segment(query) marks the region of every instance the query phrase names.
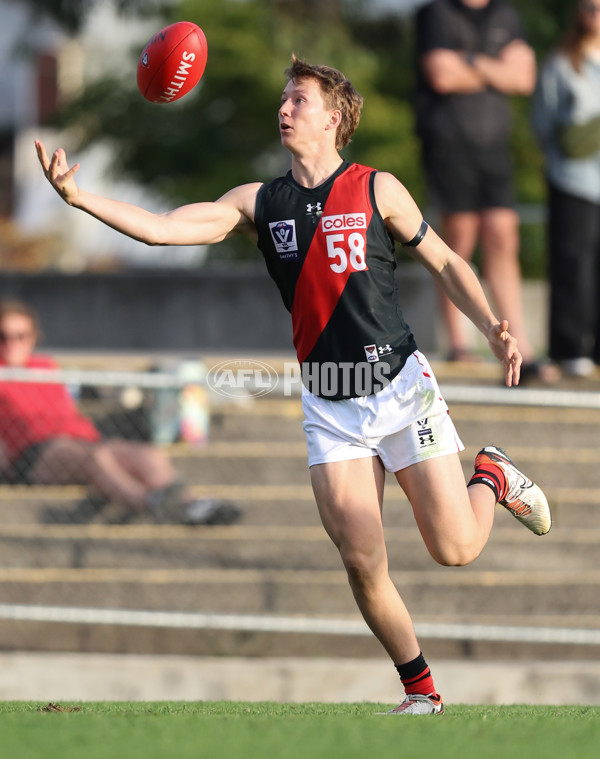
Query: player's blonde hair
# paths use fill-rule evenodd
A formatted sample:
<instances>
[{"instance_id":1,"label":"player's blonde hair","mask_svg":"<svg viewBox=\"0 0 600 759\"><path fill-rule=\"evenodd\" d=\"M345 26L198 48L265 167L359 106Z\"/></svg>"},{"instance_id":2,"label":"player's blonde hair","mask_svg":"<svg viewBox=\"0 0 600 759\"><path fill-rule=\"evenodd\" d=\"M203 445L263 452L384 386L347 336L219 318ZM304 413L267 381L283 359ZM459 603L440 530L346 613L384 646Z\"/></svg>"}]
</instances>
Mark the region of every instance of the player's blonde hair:
<instances>
[{"instance_id":1,"label":"player's blonde hair","mask_svg":"<svg viewBox=\"0 0 600 759\"><path fill-rule=\"evenodd\" d=\"M312 65L292 54L292 65L284 71L289 80L312 79L318 82L327 108L340 110L342 117L336 132L336 149L340 150L348 144L359 123L363 104L363 98L353 86L343 73L336 69L325 65Z\"/></svg>"}]
</instances>

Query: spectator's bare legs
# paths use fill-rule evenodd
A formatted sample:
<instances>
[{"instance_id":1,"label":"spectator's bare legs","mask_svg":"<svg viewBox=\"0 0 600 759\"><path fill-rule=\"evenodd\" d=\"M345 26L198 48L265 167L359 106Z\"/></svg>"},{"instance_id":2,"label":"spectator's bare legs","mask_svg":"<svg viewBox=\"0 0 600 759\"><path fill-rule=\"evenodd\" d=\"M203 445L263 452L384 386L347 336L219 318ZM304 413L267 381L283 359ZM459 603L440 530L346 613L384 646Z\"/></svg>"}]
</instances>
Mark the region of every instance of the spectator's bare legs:
<instances>
[{"instance_id":1,"label":"spectator's bare legs","mask_svg":"<svg viewBox=\"0 0 600 759\"><path fill-rule=\"evenodd\" d=\"M324 527L340 552L356 602L364 618L395 664L409 662L419 655L420 650L409 613L389 576L387 555L382 524L382 505L384 481L384 470L379 458L372 458L313 466L310 471L313 488ZM471 486L467 491L459 459L457 455L441 457L417 464L397 474L397 479L412 500L417 523L429 550L437 561L444 564L464 564L474 559L485 545L492 525L494 512L494 497L490 489L482 485Z\"/></svg>"},{"instance_id":2,"label":"spectator's bare legs","mask_svg":"<svg viewBox=\"0 0 600 759\"><path fill-rule=\"evenodd\" d=\"M498 313L509 322L511 332L516 338L525 364L534 361L534 351L527 337L524 324L522 300L521 272L519 260L519 222L517 212L509 208L494 208L481 211L481 240L483 256L482 269L482 277L489 287L490 295Z\"/></svg>"},{"instance_id":3,"label":"spectator's bare legs","mask_svg":"<svg viewBox=\"0 0 600 759\"><path fill-rule=\"evenodd\" d=\"M449 214L442 217L442 235L446 243L464 259L470 261L479 238L483 252L482 277L489 289L490 297L500 317L508 320L511 333L516 337L525 364L534 362L535 356L533 348L527 336L524 323L522 292L522 280L519 259L519 222L517 212L509 208L495 208L477 212L464 212ZM440 290L439 292L442 317L447 329L451 355L468 354L468 346L464 329L465 317ZM557 378L552 367L542 367L539 374L544 380L553 381Z\"/></svg>"},{"instance_id":4,"label":"spectator's bare legs","mask_svg":"<svg viewBox=\"0 0 600 759\"><path fill-rule=\"evenodd\" d=\"M167 455L159 448L134 442L115 439L96 443L68 438L58 438L47 445L30 473L31 480L39 484L84 484L95 487L100 493L138 511L145 508L148 494L152 490L165 487L176 479L176 473Z\"/></svg>"},{"instance_id":5,"label":"spectator's bare legs","mask_svg":"<svg viewBox=\"0 0 600 759\"><path fill-rule=\"evenodd\" d=\"M476 246L480 231L480 218L478 212L461 212L442 216L441 223L442 236L447 245L465 260L470 261ZM468 354L469 348L464 326L466 318L454 305L442 291L439 287L438 293L442 319L447 331L450 355L457 357Z\"/></svg>"},{"instance_id":6,"label":"spectator's bare legs","mask_svg":"<svg viewBox=\"0 0 600 759\"><path fill-rule=\"evenodd\" d=\"M144 492L142 506L144 506L149 492L167 487L179 478L169 457L163 449L153 445L120 439L108 439L103 443L103 447L108 450L107 460L112 466L116 460L122 470L137 483L142 485Z\"/></svg>"}]
</instances>

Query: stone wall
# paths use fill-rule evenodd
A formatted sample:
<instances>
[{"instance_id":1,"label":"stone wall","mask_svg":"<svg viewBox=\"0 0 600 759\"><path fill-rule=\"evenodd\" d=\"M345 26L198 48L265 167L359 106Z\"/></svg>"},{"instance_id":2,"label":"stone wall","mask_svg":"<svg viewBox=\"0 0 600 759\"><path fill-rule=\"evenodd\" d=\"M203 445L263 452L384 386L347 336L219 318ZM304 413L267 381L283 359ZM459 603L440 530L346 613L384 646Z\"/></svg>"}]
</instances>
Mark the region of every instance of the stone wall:
<instances>
[{"instance_id":1,"label":"stone wall","mask_svg":"<svg viewBox=\"0 0 600 759\"><path fill-rule=\"evenodd\" d=\"M39 312L44 333L44 344L54 349L81 350L181 351L200 350L220 351L237 350L287 351L292 348L291 325L277 289L263 266L234 266L226 270L166 271L131 270L117 273L67 275L56 273L25 274L7 273L0 276L0 297L13 297L26 301ZM422 350L431 352L435 347L435 324L437 309L432 279L422 267L404 263L396 270L402 308Z\"/></svg>"}]
</instances>

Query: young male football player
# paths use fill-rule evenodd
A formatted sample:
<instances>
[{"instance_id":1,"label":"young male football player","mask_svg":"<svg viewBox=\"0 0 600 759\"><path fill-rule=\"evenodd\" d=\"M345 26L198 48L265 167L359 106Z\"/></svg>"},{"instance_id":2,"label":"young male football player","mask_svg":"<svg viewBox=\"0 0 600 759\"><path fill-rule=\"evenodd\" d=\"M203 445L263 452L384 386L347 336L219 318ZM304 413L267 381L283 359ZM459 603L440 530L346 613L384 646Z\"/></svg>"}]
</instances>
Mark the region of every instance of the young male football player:
<instances>
[{"instance_id":1,"label":"young male football player","mask_svg":"<svg viewBox=\"0 0 600 759\"><path fill-rule=\"evenodd\" d=\"M442 714L443 705L416 638L409 613L389 576L382 520L384 471L392 471L412 505L417 525L433 558L442 565L464 565L475 559L485 545L493 523L495 504L500 502L531 530L540 535L550 530L550 513L543 492L520 472L502 450L489 445L477 455L474 475L466 487L458 453L463 448L426 358L419 350L399 308L394 280L394 240L402 243L426 267L448 295L488 339L492 352L504 364L506 385L518 384L521 355L506 322L493 315L478 281L467 264L429 228L408 192L393 175L344 161L337 152L349 142L361 116L362 98L342 73L328 66L312 65L293 57L279 111L280 142L291 152L291 172L269 184L253 183L232 189L215 202L196 203L155 215L138 207L91 194L75 185L78 163L69 169L64 150L57 150L50 160L41 142L36 142L39 159L50 183L67 203L84 211L125 234L152 245L210 244L244 233L258 245L292 319L294 341L303 376L303 404L311 481L323 525L340 552L360 613L396 665L407 697L391 714Z\"/></svg>"}]
</instances>

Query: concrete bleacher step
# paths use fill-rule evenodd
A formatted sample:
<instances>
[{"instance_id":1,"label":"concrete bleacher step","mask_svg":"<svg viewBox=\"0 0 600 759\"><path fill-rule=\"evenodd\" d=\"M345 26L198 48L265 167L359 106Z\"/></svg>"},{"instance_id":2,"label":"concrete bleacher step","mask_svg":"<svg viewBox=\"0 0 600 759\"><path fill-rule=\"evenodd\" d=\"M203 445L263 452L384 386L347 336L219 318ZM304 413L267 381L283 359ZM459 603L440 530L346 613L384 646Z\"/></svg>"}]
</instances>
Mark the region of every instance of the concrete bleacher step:
<instances>
[{"instance_id":1,"label":"concrete bleacher step","mask_svg":"<svg viewBox=\"0 0 600 759\"><path fill-rule=\"evenodd\" d=\"M4 568L0 574L0 598L3 603L24 603L37 605L89 607L231 614L265 614L310 616L353 615L356 607L343 570L206 569L70 568L47 569L46 568ZM471 567L458 570L435 568L390 573L409 609L420 616L452 615L529 615L530 625L559 607L564 615L590 616L597 620L600 571L543 570L522 572L518 569L483 571Z\"/></svg>"},{"instance_id":2,"label":"concrete bleacher step","mask_svg":"<svg viewBox=\"0 0 600 759\"><path fill-rule=\"evenodd\" d=\"M335 570L342 568L338 553L321 526L275 526L239 525L227 527L198 527L145 525L125 526L97 525L37 525L17 524L0 526L0 551L4 568L23 567L23 555L30 556L29 565L40 569L87 568L189 569L196 568ZM500 571L512 567L524 572L556 567L567 560L569 570L583 572L600 564L600 530L556 530L540 539L518 525L504 521L505 526L496 527L484 551L473 566L482 571ZM386 534L390 568L399 572L405 569L429 571L435 565L415 527L389 528Z\"/></svg>"},{"instance_id":3,"label":"concrete bleacher step","mask_svg":"<svg viewBox=\"0 0 600 759\"><path fill-rule=\"evenodd\" d=\"M178 526L104 524L78 525L43 524L44 511L49 505L66 512L85 494L81 488L0 489L0 603L249 614L332 615L356 616L355 606L337 552L323 533L310 486L298 400L270 398L216 408L212 421L210 443L205 450L176 445L169 450L178 469L186 476L198 497L213 496L234 500L243 507L243 520L233 527L188 529ZM518 464L545 488L554 511L554 528L547 537L532 536L499 507L492 538L480 558L470 567L449 569L435 566L418 535L408 502L391 476L386 486L384 517L392 574L416 620L562 626L598 626L600 488L593 475L600 465L598 438L600 412L583 410L452 405L452 414L467 449L461 456L466 476L470 476L474 454L487 442L505 445ZM148 629L115 626L0 621L0 647L57 650L100 650L168 653L382 656L380 647L372 638L217 631ZM500 657L548 656L545 646L428 640L430 655ZM555 655L576 656L593 653L594 648L554 646Z\"/></svg>"},{"instance_id":4,"label":"concrete bleacher step","mask_svg":"<svg viewBox=\"0 0 600 759\"><path fill-rule=\"evenodd\" d=\"M5 650L62 652L67 651L106 653L164 654L202 656L331 658L352 659L380 659L391 665L380 645L372 635L359 636L249 631L178 629L104 624L8 622L0 620L0 642ZM597 659L600 653L600 646L574 646L570 644L552 644L524 642L446 639L419 635L420 640L429 660L446 660L450 659L517 662L582 660ZM563 617L565 626L579 626L578 618ZM497 620L497 624L507 623L505 618ZM476 625L479 619L469 620ZM485 618L485 623L495 622Z\"/></svg>"},{"instance_id":5,"label":"concrete bleacher step","mask_svg":"<svg viewBox=\"0 0 600 759\"><path fill-rule=\"evenodd\" d=\"M193 493L198 497L218 497L238 503L243 511L240 523L249 526L288 526L307 527L320 526L319 516L310 485L300 486L223 485L213 486L193 486ZM48 509L68 515L84 495L84 490L47 489L44 493L38 492L15 494L0 487L0 525L43 525ZM545 487L551 507L553 518L552 536L559 534L567 541L570 530L595 530L598 526L598 516L600 505L600 489L582 488ZM410 505L397 486L392 483L386 488L384 514L384 524L386 528L413 529L415 524ZM495 530L509 523L518 532L523 531L501 507L497 507ZM122 510L112 509L109 514L97 516L96 521L102 523L121 516Z\"/></svg>"},{"instance_id":6,"label":"concrete bleacher step","mask_svg":"<svg viewBox=\"0 0 600 759\"><path fill-rule=\"evenodd\" d=\"M272 458L266 445L256 442L256 454L248 455L246 444L238 446L231 445L228 451L221 446L215 451L207 451L205 455L179 454L175 459L177 467L187 481L204 485L222 485L234 479L231 470L235 467L235 481L257 486L308 486L311 480L304 450L296 454L284 455L285 451L281 451ZM542 484L544 489L569 488L581 489L581 471L587 467L600 467L600 446L595 447L591 445L587 447L544 448L529 455L522 455L527 446L517 445L506 448L516 465L534 480ZM461 455L466 480L473 474L473 463L479 448L469 447ZM389 475L387 483L387 497L398 487L393 476Z\"/></svg>"},{"instance_id":7,"label":"concrete bleacher step","mask_svg":"<svg viewBox=\"0 0 600 759\"><path fill-rule=\"evenodd\" d=\"M451 403L450 413L465 444L480 447L490 442L511 446L520 445L537 446L576 447L598 446L597 428L600 423L600 409L493 405L463 404ZM303 443L301 403L297 400L266 397L215 410L211 426L211 440L252 440L261 439L273 443L296 440Z\"/></svg>"},{"instance_id":8,"label":"concrete bleacher step","mask_svg":"<svg viewBox=\"0 0 600 759\"><path fill-rule=\"evenodd\" d=\"M233 501L239 504L243 511L242 522L248 525L283 525L312 526L320 523L308 475L299 464L289 463L289 477L287 481L265 484L262 475L262 468L272 469L259 460L254 467L248 467L252 475L243 482L225 482L232 475L228 461L205 462L213 474L214 485L205 482L191 486L194 497L215 497ZM553 532L597 527L600 504L600 487L590 480L590 474L583 471L588 465L564 469L560 466L545 467L538 462L529 462L527 469L543 487L548 497L553 515ZM0 524L44 524L48 509L67 515L86 494L85 489L78 487L13 487L0 486ZM384 523L387 527L415 527L410 505L392 476L388 476L385 492ZM110 509L97 516L97 522L120 518L122 511ZM500 507L496 521L500 526L505 515ZM235 467L236 477L242 471L247 474L246 467ZM465 475L470 476L469 467L465 463ZM217 475L213 471L222 467L221 474ZM281 478L279 472L274 477L278 482ZM278 462L277 470L281 471L281 462Z\"/></svg>"}]
</instances>

